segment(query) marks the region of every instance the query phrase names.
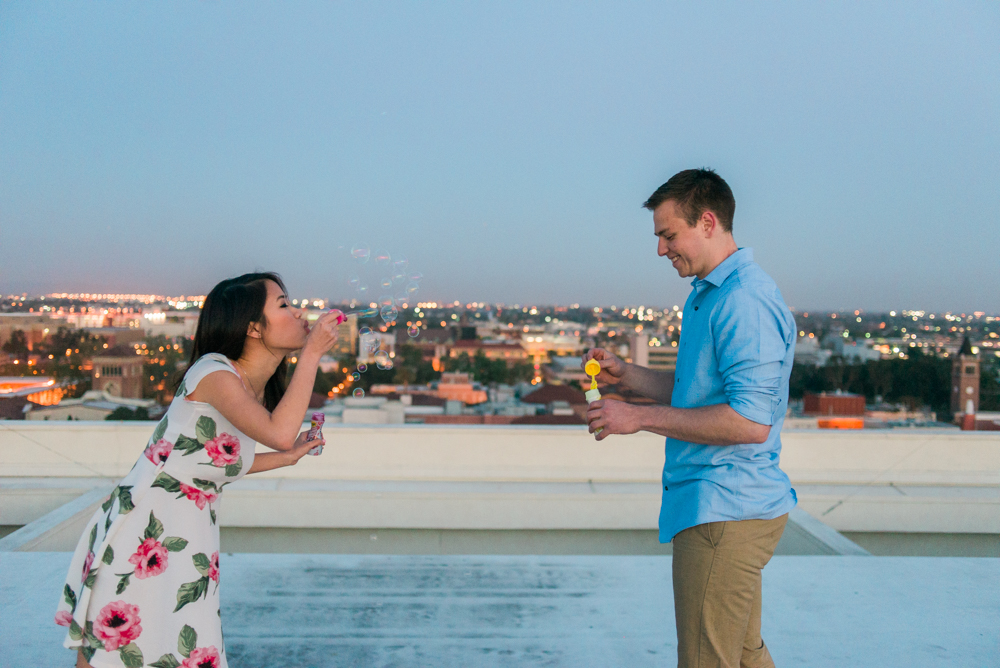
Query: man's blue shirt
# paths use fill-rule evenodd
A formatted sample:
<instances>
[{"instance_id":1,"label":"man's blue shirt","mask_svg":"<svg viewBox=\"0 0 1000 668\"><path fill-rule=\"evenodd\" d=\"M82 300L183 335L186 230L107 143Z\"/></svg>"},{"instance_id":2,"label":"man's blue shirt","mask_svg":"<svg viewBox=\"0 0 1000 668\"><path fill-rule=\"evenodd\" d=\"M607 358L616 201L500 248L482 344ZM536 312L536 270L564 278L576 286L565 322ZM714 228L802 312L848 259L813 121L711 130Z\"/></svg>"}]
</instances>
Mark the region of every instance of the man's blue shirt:
<instances>
[{"instance_id":1,"label":"man's blue shirt","mask_svg":"<svg viewBox=\"0 0 1000 668\"><path fill-rule=\"evenodd\" d=\"M693 408L727 403L739 414L754 422L772 427L765 443L727 446L706 445L667 438L659 529L661 542L670 542L679 531L708 522L754 519L772 519L787 513L798 501L787 476L779 467L780 434L786 410L796 334L796 324L774 281L753 260L752 248L740 249L717 266L705 279L696 279L683 311L682 326L671 406L679 408Z\"/></svg>"}]
</instances>

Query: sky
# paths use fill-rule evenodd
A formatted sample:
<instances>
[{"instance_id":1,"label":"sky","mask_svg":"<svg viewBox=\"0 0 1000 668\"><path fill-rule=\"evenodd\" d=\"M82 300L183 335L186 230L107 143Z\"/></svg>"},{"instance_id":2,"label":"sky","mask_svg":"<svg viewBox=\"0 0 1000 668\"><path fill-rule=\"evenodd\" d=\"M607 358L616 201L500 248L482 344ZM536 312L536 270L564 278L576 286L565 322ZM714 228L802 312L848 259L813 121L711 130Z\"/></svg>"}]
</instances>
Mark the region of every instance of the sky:
<instances>
[{"instance_id":1,"label":"sky","mask_svg":"<svg viewBox=\"0 0 1000 668\"><path fill-rule=\"evenodd\" d=\"M651 214L640 206L651 192L682 168L711 167L727 180L737 197L734 236L775 279L790 307L801 309L1000 311L1000 7L997 3L673 2L190 2L62 3L16 1L0 3L0 293L109 292L204 294L218 281L250 270L273 270L283 274L293 296L350 300L352 275L378 283L378 268L353 264L348 251L358 243L409 259L409 270L423 273L418 300L544 304L682 305L690 286L657 254Z\"/></svg>"}]
</instances>

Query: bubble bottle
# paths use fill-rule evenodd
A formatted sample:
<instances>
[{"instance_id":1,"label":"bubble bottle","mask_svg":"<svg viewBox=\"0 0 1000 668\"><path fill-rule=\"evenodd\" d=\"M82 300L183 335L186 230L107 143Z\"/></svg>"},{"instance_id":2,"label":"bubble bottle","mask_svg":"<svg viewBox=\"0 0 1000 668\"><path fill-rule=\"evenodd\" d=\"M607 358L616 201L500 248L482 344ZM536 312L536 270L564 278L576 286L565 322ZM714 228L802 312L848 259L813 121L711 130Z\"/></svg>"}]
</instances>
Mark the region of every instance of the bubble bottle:
<instances>
[{"instance_id":1,"label":"bubble bottle","mask_svg":"<svg viewBox=\"0 0 1000 668\"><path fill-rule=\"evenodd\" d=\"M311 425L306 438L307 441L315 440L322 437L322 428L325 421L325 414L322 412L314 412L311 417ZM308 455L317 456L321 454L323 450L322 444L309 449Z\"/></svg>"},{"instance_id":2,"label":"bubble bottle","mask_svg":"<svg viewBox=\"0 0 1000 668\"><path fill-rule=\"evenodd\" d=\"M599 362L594 359L590 359L585 365L584 369L585 373L591 377L590 389L585 392L585 397L588 403L592 403L602 398L597 385L596 376L600 374L601 368ZM598 429L593 433L597 434L601 433L604 429Z\"/></svg>"}]
</instances>

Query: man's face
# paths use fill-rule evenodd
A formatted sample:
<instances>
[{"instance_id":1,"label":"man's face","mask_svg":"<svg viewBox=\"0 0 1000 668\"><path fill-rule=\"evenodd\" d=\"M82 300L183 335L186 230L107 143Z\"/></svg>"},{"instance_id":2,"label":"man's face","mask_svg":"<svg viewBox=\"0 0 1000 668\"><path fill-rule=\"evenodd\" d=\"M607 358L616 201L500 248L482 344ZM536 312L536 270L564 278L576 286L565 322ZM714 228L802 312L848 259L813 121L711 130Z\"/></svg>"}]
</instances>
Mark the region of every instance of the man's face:
<instances>
[{"instance_id":1,"label":"man's face","mask_svg":"<svg viewBox=\"0 0 1000 668\"><path fill-rule=\"evenodd\" d=\"M683 217L679 208L674 200L667 200L653 211L654 232L658 238L658 255L668 257L680 277L700 276L708 263L708 237L701 221L692 227Z\"/></svg>"}]
</instances>

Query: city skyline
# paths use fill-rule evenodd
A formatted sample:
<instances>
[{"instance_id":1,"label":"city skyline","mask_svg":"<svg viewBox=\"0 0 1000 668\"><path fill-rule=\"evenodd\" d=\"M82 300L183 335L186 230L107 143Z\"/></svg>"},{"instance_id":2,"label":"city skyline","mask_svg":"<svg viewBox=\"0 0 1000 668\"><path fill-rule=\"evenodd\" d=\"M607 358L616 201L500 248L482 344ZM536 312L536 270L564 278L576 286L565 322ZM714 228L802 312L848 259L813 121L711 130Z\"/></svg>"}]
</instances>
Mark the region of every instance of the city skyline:
<instances>
[{"instance_id":1,"label":"city skyline","mask_svg":"<svg viewBox=\"0 0 1000 668\"><path fill-rule=\"evenodd\" d=\"M1000 56L992 46L1000 15L993 4L911 5L903 16L889 3L862 7L756 6L717 11L696 5L506 5L502 7L337 7L322 3L238 8L225 4L107 6L7 3L0 8L0 153L0 293L143 292L202 295L223 278L261 268L283 274L293 295L349 300L352 263L345 250L360 242L404 254L423 275L418 299L541 304L683 304L690 288L655 251L651 215L639 207L649 193L680 168L715 167L736 193L735 238L750 248L796 310L1000 312L996 254L1000 231L987 213L997 210L1000 89Z\"/></svg>"}]
</instances>

